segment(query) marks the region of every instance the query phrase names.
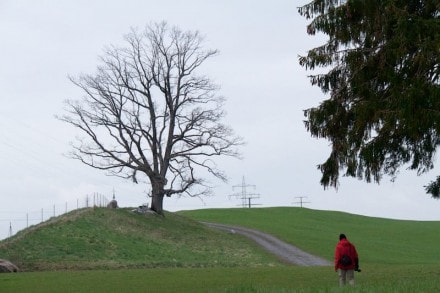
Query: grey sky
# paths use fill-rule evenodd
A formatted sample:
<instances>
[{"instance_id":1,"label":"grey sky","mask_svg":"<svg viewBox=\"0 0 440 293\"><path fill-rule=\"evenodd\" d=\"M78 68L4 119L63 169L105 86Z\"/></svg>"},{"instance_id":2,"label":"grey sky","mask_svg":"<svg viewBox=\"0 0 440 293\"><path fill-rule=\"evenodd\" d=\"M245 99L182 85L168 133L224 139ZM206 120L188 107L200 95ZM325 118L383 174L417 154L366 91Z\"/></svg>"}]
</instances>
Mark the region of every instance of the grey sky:
<instances>
[{"instance_id":1,"label":"grey sky","mask_svg":"<svg viewBox=\"0 0 440 293\"><path fill-rule=\"evenodd\" d=\"M324 190L319 184L320 174L315 166L325 159L329 151L328 142L311 138L304 128L302 110L317 105L324 98L318 88L313 88L306 77L308 73L298 65L297 56L322 42L318 37L307 37L305 27L308 22L297 14L296 7L308 1L254 1L250 0L206 1L154 1L126 0L122 1L50 0L41 1L0 0L0 33L2 41L0 48L0 159L2 166L0 173L0 239L6 236L10 221L41 210L74 202L96 192L103 194L110 198L114 187L119 203L124 206L134 206L147 202L146 195L147 186L139 185L103 174L64 157L69 150L69 143L76 134L75 130L55 119L54 115L63 113L63 100L81 97L81 92L70 83L67 76L94 72L103 49L106 45L123 43L123 34L129 33L130 27L143 27L147 24L164 20L185 30L199 30L206 38L206 47L220 50L220 55L207 61L204 72L221 86L220 94L226 97L226 122L248 142L242 149L244 160L221 159L217 162L226 172L231 181L227 184L216 181L215 196L207 198L166 198L164 204L166 210L192 209L237 206L242 202L227 196L240 190L231 190L245 176L247 183L256 185L256 190L249 190L260 194L260 199L254 201L262 206L294 206L298 196L305 196L309 208L344 211L372 216L424 220L440 220L440 202L432 199L424 193L423 187L439 173L439 168L419 178L415 173L403 172L393 184L385 177L381 185L369 184L353 179L343 179L339 190ZM18 230L20 224L14 224L14 230Z\"/></svg>"}]
</instances>

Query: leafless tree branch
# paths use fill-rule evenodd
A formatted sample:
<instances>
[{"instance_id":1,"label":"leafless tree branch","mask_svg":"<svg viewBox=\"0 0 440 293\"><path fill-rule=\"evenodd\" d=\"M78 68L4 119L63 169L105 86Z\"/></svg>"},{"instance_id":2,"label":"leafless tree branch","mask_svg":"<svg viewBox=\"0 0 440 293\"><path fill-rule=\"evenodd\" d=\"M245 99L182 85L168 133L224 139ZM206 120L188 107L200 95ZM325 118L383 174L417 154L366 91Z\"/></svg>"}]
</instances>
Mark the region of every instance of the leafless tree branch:
<instances>
[{"instance_id":1,"label":"leafless tree branch","mask_svg":"<svg viewBox=\"0 0 440 293\"><path fill-rule=\"evenodd\" d=\"M83 99L66 101L66 114L57 118L77 128L83 136L72 145L72 157L91 167L107 171L112 175L129 178L136 182L138 174L144 174L151 184L152 208L162 214L162 197L177 194L197 195L208 193L210 188L203 179L196 176L197 170L204 169L216 177L225 180L225 175L217 169L212 157L225 155L239 157L237 147L242 144L242 139L234 134L231 128L221 123L224 113L222 109L224 98L217 95L218 87L208 78L198 73L198 69L207 59L216 55L217 50L203 50L203 39L198 32L184 32L177 28L169 28L166 22L149 26L143 31L133 30L125 38L127 46L122 48L111 46L106 49L95 74L83 74L77 78L70 78L72 82L84 92ZM194 191L196 186L202 187L201 191Z\"/></svg>"}]
</instances>

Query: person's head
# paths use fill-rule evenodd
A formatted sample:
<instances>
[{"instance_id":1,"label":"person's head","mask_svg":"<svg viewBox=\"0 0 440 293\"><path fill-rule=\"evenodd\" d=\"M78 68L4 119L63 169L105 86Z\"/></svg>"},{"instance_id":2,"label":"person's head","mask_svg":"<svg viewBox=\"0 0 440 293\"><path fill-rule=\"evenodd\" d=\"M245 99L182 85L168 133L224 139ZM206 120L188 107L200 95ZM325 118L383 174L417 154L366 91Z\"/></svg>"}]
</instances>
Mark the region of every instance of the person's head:
<instances>
[{"instance_id":1,"label":"person's head","mask_svg":"<svg viewBox=\"0 0 440 293\"><path fill-rule=\"evenodd\" d=\"M346 235L344 234L340 234L339 236L339 240L346 239Z\"/></svg>"}]
</instances>

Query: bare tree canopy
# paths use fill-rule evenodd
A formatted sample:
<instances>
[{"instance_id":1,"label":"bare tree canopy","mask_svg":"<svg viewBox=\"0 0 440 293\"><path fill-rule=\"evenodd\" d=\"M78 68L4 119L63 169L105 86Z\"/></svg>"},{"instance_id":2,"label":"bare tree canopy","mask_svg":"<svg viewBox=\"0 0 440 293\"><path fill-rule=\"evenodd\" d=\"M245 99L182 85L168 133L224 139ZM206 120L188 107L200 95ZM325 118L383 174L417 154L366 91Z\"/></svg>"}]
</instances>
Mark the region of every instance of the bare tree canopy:
<instances>
[{"instance_id":1,"label":"bare tree canopy","mask_svg":"<svg viewBox=\"0 0 440 293\"><path fill-rule=\"evenodd\" d=\"M307 28L309 34L323 33L329 37L327 43L308 51L307 55L299 58L299 63L307 69L323 68L330 69L326 73L309 76L311 83L330 96L317 107L305 110L306 127L312 136L329 139L332 149L327 160L318 166L322 173L321 185L326 186L338 186L340 171L345 171L343 175L371 181L379 182L384 174L389 175L394 179L402 166L422 174L434 168L436 151L440 144L440 5L438 0L374 0L369 1L351 0L314 0L298 9L299 13L311 21ZM440 198L440 176L425 187L426 191L436 198Z\"/></svg>"},{"instance_id":2,"label":"bare tree canopy","mask_svg":"<svg viewBox=\"0 0 440 293\"><path fill-rule=\"evenodd\" d=\"M176 27L170 28L165 22L148 26L144 31L133 30L125 38L126 46L121 48L112 46L105 51L95 74L86 74L70 80L86 94L81 100L66 100L66 114L58 118L76 127L84 135L73 143L72 157L94 168L104 170L113 175L137 181L139 176L145 176L151 187L151 208L158 213L163 214L163 197L175 194L199 195L209 193L210 189L203 179L196 176L196 171L204 169L216 177L225 180L225 176L216 166L212 158L220 155L239 157L237 148L242 142L241 138L235 135L230 128L221 123L224 113L222 109L224 98L218 95L218 87L208 78L198 73L200 66L209 58L216 55L217 50L203 50L203 39L198 32L182 31Z\"/></svg>"}]
</instances>

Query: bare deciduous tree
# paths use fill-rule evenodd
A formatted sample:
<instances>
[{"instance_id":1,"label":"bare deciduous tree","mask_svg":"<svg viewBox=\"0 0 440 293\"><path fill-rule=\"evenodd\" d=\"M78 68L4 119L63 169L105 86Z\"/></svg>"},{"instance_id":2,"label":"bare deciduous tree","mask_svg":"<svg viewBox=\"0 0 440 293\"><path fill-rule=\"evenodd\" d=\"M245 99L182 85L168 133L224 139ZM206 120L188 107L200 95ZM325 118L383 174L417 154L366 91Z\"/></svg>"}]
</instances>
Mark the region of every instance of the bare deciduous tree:
<instances>
[{"instance_id":1,"label":"bare deciduous tree","mask_svg":"<svg viewBox=\"0 0 440 293\"><path fill-rule=\"evenodd\" d=\"M224 174L217 169L212 157L224 155L238 157L237 147L242 143L241 138L235 135L231 129L220 122L224 114L222 107L224 99L217 95L217 86L208 78L202 75L198 75L197 71L204 61L217 54L217 50L206 50L202 48L203 39L198 32L184 32L175 27L171 28L165 23L150 25L142 32L134 30L124 38L128 45L122 48L112 46L105 51L95 74L82 75L70 80L86 94L81 100L66 100L66 114L57 118L78 128L83 136L72 143L73 149L71 156L87 165L136 182L139 175L146 176L148 182L151 186L151 209L160 214L163 214L163 198L175 194L185 194L193 196L209 193L210 189L202 178L196 176L196 169L205 169L218 178L225 180Z\"/></svg>"}]
</instances>

